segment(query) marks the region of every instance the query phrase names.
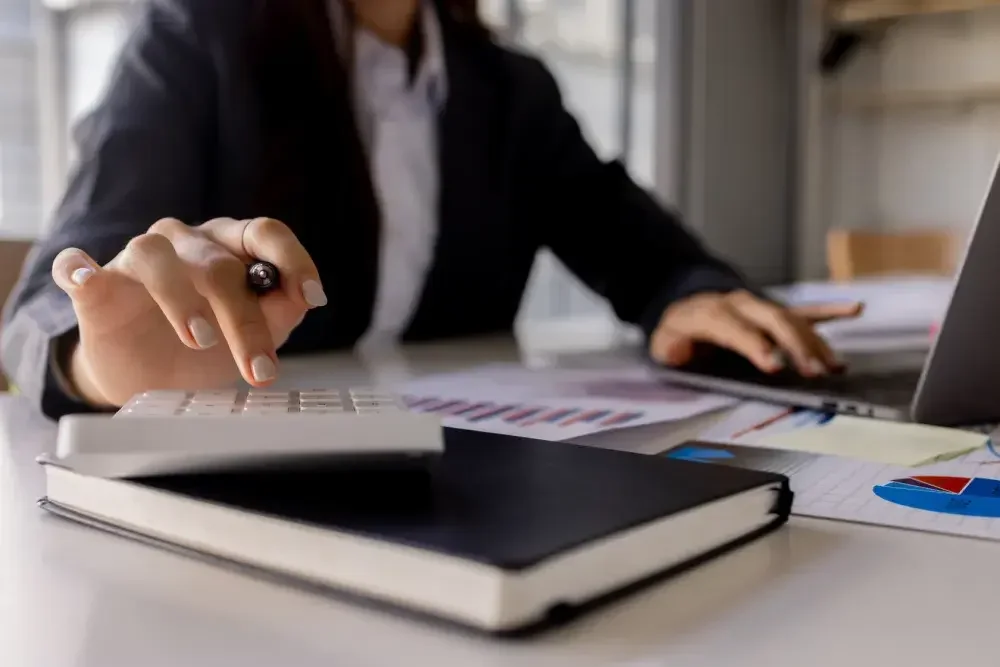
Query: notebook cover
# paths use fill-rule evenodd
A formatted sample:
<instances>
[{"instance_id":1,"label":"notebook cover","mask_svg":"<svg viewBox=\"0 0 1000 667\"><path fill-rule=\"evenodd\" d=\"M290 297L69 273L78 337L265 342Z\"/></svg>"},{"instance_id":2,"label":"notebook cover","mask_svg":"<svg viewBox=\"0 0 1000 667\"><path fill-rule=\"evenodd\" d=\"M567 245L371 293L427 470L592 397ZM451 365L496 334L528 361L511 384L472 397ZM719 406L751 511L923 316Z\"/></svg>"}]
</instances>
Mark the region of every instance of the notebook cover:
<instances>
[{"instance_id":1,"label":"notebook cover","mask_svg":"<svg viewBox=\"0 0 1000 667\"><path fill-rule=\"evenodd\" d=\"M445 429L446 453L423 468L396 472L380 469L369 471L316 466L303 470L172 476L129 480L134 483L240 509L441 553L513 571L532 566L556 554L663 517L768 484L780 484L786 491L775 495L775 518L787 517L790 504L784 475L575 445L456 429Z\"/></svg>"}]
</instances>

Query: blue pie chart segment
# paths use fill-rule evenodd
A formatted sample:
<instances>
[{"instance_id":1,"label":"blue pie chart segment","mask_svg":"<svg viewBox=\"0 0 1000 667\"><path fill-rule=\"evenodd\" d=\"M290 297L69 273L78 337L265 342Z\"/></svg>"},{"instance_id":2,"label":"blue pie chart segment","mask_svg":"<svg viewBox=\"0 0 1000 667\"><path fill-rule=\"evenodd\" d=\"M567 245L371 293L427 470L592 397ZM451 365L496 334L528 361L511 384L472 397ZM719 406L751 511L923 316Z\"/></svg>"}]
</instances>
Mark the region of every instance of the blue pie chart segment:
<instances>
[{"instance_id":1,"label":"blue pie chart segment","mask_svg":"<svg viewBox=\"0 0 1000 667\"><path fill-rule=\"evenodd\" d=\"M959 515L992 518L1000 518L1000 480L995 479L941 476L915 476L893 480L874 487L873 492L877 497L894 504L923 511Z\"/></svg>"},{"instance_id":2,"label":"blue pie chart segment","mask_svg":"<svg viewBox=\"0 0 1000 667\"><path fill-rule=\"evenodd\" d=\"M725 450L691 446L687 446L672 451L667 454L667 457L672 459L706 463L720 461L734 458L734 454Z\"/></svg>"}]
</instances>

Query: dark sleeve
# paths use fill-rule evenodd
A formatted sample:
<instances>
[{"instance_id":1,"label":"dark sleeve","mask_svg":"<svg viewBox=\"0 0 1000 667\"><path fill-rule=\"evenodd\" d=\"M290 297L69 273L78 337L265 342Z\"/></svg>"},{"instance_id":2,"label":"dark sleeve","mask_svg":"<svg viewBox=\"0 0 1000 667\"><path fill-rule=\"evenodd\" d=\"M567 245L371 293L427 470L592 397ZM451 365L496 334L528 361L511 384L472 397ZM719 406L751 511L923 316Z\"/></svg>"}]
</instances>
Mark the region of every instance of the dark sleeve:
<instances>
[{"instance_id":1,"label":"dark sleeve","mask_svg":"<svg viewBox=\"0 0 1000 667\"><path fill-rule=\"evenodd\" d=\"M76 322L71 303L50 277L54 256L67 247L80 247L102 265L112 259L127 243L161 217L198 220L203 204L207 142L205 134L213 101L212 68L193 14L194 0L152 0L142 4L136 23L113 71L104 100L77 128L78 160L48 236L36 245L4 310L0 352L0 363L16 388L51 418L89 409L69 394L52 362L58 355L60 345L75 334Z\"/></svg>"},{"instance_id":2,"label":"dark sleeve","mask_svg":"<svg viewBox=\"0 0 1000 667\"><path fill-rule=\"evenodd\" d=\"M714 256L683 226L679 219L631 179L620 162L603 162L585 139L575 118L565 108L555 79L539 61L524 58L514 97L523 100L517 125L524 154L522 161L533 182L527 187L543 233L543 241L567 267L587 285L610 302L618 317L626 322L640 325L649 336L668 305L687 296L706 291L728 292L748 285L736 270Z\"/></svg>"}]
</instances>

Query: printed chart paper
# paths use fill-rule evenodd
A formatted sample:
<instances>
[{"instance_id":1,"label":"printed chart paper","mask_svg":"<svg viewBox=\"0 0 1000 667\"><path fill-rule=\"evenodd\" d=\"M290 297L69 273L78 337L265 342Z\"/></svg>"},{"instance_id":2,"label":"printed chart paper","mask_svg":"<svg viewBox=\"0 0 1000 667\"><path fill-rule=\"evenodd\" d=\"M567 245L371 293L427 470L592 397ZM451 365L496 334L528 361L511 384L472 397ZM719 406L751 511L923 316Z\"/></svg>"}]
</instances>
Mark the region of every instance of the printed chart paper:
<instances>
[{"instance_id":1,"label":"printed chart paper","mask_svg":"<svg viewBox=\"0 0 1000 667\"><path fill-rule=\"evenodd\" d=\"M645 368L584 370L564 369L529 370L517 365L502 364L482 367L465 372L432 376L407 383L396 389L410 410L442 414L446 426L519 435L546 440L565 440L621 428L682 420L736 405L736 399L666 385Z\"/></svg>"},{"instance_id":2,"label":"printed chart paper","mask_svg":"<svg viewBox=\"0 0 1000 667\"><path fill-rule=\"evenodd\" d=\"M788 416L789 410L763 404L749 404L734 411L731 416L702 435L711 442L673 447L661 454L672 458L710 464L730 465L780 473L788 476L795 496L792 512L797 515L996 540L1000 540L1000 453L988 439L986 445L958 458L915 468L881 464L833 456L747 445L745 439L769 428L781 428L782 415ZM758 421L748 426L745 418L750 414ZM728 429L730 435L727 443L725 433Z\"/></svg>"},{"instance_id":3,"label":"printed chart paper","mask_svg":"<svg viewBox=\"0 0 1000 667\"><path fill-rule=\"evenodd\" d=\"M803 409L786 409L758 403L748 403L737 408L703 438L764 447L808 452L903 466L919 466L960 456L983 446L988 436L980 432L887 421L847 415L838 415Z\"/></svg>"},{"instance_id":4,"label":"printed chart paper","mask_svg":"<svg viewBox=\"0 0 1000 667\"><path fill-rule=\"evenodd\" d=\"M857 280L848 283L808 282L770 289L772 297L792 305L841 302L863 302L866 308L860 317L822 323L816 328L835 349L840 351L861 350L870 352L876 350L929 349L934 327L943 318L954 284L953 279L914 276Z\"/></svg>"}]
</instances>

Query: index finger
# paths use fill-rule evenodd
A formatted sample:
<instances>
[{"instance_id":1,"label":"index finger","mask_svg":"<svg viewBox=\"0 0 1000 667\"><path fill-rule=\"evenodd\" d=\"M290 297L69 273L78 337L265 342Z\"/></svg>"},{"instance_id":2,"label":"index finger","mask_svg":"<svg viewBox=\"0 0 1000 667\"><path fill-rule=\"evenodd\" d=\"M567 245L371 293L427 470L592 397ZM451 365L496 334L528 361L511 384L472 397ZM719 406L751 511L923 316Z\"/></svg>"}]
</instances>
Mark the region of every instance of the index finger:
<instances>
[{"instance_id":1,"label":"index finger","mask_svg":"<svg viewBox=\"0 0 1000 667\"><path fill-rule=\"evenodd\" d=\"M246 287L246 268L241 260L221 249L198 267L193 277L197 287L209 303L244 378L253 385L260 386L274 379L276 372L276 354L274 342L260 302Z\"/></svg>"},{"instance_id":2,"label":"index finger","mask_svg":"<svg viewBox=\"0 0 1000 667\"><path fill-rule=\"evenodd\" d=\"M280 221L269 218L261 218L245 221L221 218L210 221L197 228L212 241L222 246L247 263L262 259L275 265L282 275L281 288L293 301L302 302L308 309L327 305L327 298L316 266L310 255L289 227Z\"/></svg>"}]
</instances>

